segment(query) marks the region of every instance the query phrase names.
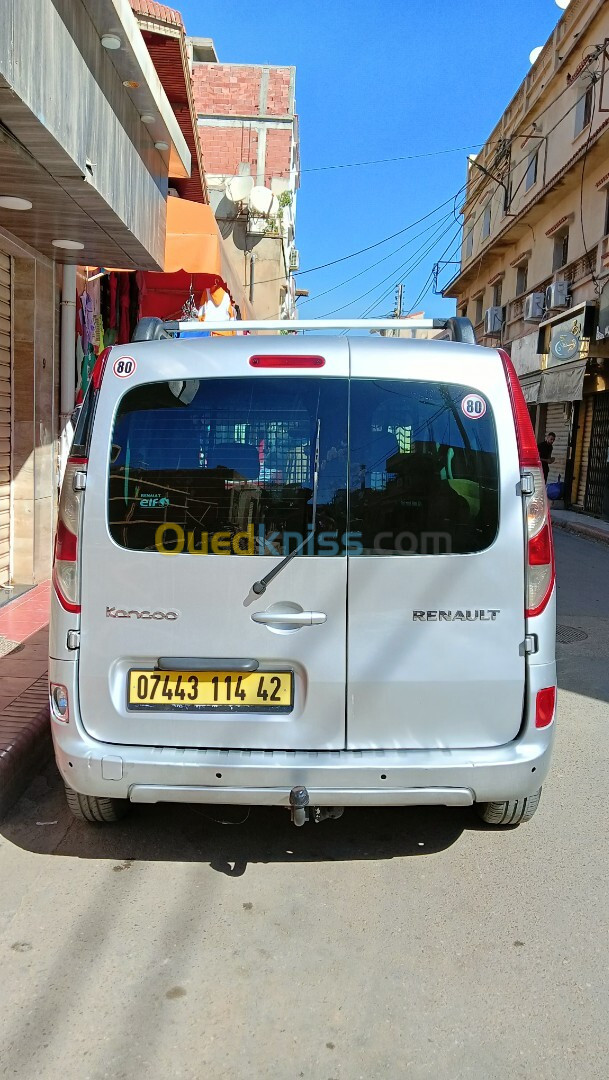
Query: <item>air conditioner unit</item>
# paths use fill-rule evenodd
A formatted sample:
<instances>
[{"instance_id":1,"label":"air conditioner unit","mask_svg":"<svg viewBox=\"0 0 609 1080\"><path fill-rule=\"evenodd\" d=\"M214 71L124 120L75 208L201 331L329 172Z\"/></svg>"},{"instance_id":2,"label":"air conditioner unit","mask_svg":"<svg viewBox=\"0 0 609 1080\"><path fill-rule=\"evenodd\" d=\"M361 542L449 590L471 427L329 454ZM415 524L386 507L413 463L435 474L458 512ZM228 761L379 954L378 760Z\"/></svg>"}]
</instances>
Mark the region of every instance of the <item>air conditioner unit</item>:
<instances>
[{"instance_id":1,"label":"air conditioner unit","mask_svg":"<svg viewBox=\"0 0 609 1080\"><path fill-rule=\"evenodd\" d=\"M525 322L540 322L543 318L545 303L545 294L542 292L533 292L527 296L525 300L523 318Z\"/></svg>"},{"instance_id":2,"label":"air conditioner unit","mask_svg":"<svg viewBox=\"0 0 609 1080\"><path fill-rule=\"evenodd\" d=\"M570 302L569 289L569 282L565 281L557 281L547 287L545 296L546 302L546 308L549 310L561 310L567 308Z\"/></svg>"},{"instance_id":3,"label":"air conditioner unit","mask_svg":"<svg viewBox=\"0 0 609 1080\"><path fill-rule=\"evenodd\" d=\"M503 324L503 310L501 306L495 306L486 308L484 320L485 335L490 336L500 336Z\"/></svg>"},{"instance_id":4,"label":"air conditioner unit","mask_svg":"<svg viewBox=\"0 0 609 1080\"><path fill-rule=\"evenodd\" d=\"M289 267L290 271L295 272L299 271L300 262L299 251L295 248L291 248L289 256Z\"/></svg>"}]
</instances>

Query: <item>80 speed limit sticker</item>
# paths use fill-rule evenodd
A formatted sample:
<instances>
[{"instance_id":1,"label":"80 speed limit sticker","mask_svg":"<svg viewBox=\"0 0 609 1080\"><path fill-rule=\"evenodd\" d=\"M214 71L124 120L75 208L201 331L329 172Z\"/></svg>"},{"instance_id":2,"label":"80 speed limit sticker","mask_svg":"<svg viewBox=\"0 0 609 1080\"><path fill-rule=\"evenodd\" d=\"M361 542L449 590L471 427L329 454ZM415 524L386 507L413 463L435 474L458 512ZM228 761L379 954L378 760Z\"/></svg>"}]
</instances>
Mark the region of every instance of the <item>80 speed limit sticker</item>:
<instances>
[{"instance_id":1,"label":"80 speed limit sticker","mask_svg":"<svg viewBox=\"0 0 609 1080\"><path fill-rule=\"evenodd\" d=\"M463 398L461 404L461 409L465 416L470 419L480 419L485 415L487 407L486 402L481 395L474 393L470 393Z\"/></svg>"},{"instance_id":2,"label":"80 speed limit sticker","mask_svg":"<svg viewBox=\"0 0 609 1080\"><path fill-rule=\"evenodd\" d=\"M135 359L128 357L122 357L116 360L113 365L113 374L120 378L127 378L134 374L137 365Z\"/></svg>"}]
</instances>

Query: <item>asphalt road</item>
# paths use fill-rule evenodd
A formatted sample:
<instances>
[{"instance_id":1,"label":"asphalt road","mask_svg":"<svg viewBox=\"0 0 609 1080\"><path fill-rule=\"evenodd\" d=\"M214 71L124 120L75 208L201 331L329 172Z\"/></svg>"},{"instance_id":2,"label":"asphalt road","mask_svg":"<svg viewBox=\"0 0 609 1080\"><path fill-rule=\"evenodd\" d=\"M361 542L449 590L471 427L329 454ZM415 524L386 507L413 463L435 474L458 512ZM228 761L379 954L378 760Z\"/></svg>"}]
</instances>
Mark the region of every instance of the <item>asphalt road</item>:
<instances>
[{"instance_id":1,"label":"asphalt road","mask_svg":"<svg viewBox=\"0 0 609 1080\"><path fill-rule=\"evenodd\" d=\"M560 646L560 728L554 767L535 820L514 830L486 831L469 810L429 809L346 813L342 820L295 830L280 811L253 811L245 824L219 825L195 807L140 807L119 827L98 830L70 821L53 768L37 778L0 830L0 1076L31 1080L140 1080L263 1080L354 1080L374 1078L602 1078L609 1074L609 913L609 830L605 813L609 745L609 548L558 532L559 623L587 634L580 642Z\"/></svg>"}]
</instances>

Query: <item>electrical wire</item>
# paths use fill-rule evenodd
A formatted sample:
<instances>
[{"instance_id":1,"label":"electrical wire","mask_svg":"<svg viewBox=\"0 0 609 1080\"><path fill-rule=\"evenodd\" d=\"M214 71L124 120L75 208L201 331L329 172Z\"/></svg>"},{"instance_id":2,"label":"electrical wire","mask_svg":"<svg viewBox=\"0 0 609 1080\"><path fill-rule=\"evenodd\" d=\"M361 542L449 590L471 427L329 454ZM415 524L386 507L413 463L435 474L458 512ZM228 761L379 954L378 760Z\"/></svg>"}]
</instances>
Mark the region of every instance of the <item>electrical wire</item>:
<instances>
[{"instance_id":1,"label":"electrical wire","mask_svg":"<svg viewBox=\"0 0 609 1080\"><path fill-rule=\"evenodd\" d=\"M386 255L357 273L324 291L306 299L300 303L300 307L315 300L319 300L324 296L339 289L360 277L388 260L394 255L403 250L416 240L427 233L439 223L436 221L425 229L411 237L408 241L396 248ZM452 215L444 215L442 220L445 221Z\"/></svg>"},{"instance_id":2,"label":"electrical wire","mask_svg":"<svg viewBox=\"0 0 609 1080\"><path fill-rule=\"evenodd\" d=\"M302 173L308 173L360 167L396 162L415 160L441 156L473 149L478 149L485 144L478 142L478 143L432 152L400 156L356 162L335 164L324 166L313 167L301 170Z\"/></svg>"},{"instance_id":3,"label":"electrical wire","mask_svg":"<svg viewBox=\"0 0 609 1080\"><path fill-rule=\"evenodd\" d=\"M370 292L384 284L387 280L395 279L395 275L400 273L405 266L418 254L421 249L419 248L400 266L394 269L383 279L360 295L344 303L338 307L318 317L323 318L328 317L337 313L365 298L370 296ZM440 230L445 223L445 220L441 220L439 227L436 222L436 233ZM435 233L432 238L432 243L428 250L432 249L437 240ZM420 246L425 247L425 243ZM447 230L442 233L443 236Z\"/></svg>"}]
</instances>

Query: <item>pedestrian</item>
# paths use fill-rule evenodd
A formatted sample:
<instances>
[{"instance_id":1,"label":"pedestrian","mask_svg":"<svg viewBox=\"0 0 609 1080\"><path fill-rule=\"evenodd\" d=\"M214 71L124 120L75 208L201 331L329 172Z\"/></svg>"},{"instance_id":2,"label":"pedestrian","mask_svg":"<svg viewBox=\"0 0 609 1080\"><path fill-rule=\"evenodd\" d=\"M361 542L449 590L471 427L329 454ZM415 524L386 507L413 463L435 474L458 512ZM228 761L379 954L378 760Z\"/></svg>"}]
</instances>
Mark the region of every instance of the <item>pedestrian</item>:
<instances>
[{"instance_id":1,"label":"pedestrian","mask_svg":"<svg viewBox=\"0 0 609 1080\"><path fill-rule=\"evenodd\" d=\"M556 436L555 432L548 432L544 438L546 439L538 444L538 449L541 461L545 481L548 481L549 466L556 460L552 454L553 446Z\"/></svg>"}]
</instances>

